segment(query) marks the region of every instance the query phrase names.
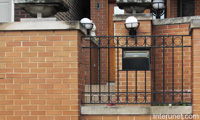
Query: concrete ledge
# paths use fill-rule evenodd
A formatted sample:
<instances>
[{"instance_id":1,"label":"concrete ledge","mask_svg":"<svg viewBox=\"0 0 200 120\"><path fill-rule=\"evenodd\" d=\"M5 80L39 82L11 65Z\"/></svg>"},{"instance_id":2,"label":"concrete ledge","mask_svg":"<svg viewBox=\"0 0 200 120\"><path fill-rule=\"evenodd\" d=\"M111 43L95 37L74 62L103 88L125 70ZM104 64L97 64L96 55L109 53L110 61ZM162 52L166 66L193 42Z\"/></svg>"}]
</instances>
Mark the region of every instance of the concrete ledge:
<instances>
[{"instance_id":1,"label":"concrete ledge","mask_svg":"<svg viewBox=\"0 0 200 120\"><path fill-rule=\"evenodd\" d=\"M82 24L81 25L79 21L68 21L70 22L62 21L38 21L34 22L20 22L4 23L0 23L0 31L17 31L22 30L26 31L27 30L79 30L85 34L87 33L87 31L85 27Z\"/></svg>"},{"instance_id":2,"label":"concrete ledge","mask_svg":"<svg viewBox=\"0 0 200 120\"><path fill-rule=\"evenodd\" d=\"M192 20L191 20L189 28L189 32L191 33L193 29L198 28L200 29L200 19L194 19Z\"/></svg>"},{"instance_id":3,"label":"concrete ledge","mask_svg":"<svg viewBox=\"0 0 200 120\"><path fill-rule=\"evenodd\" d=\"M81 114L84 115L148 115L163 114L167 114L165 115L172 114L192 114L192 107L190 106L81 106Z\"/></svg>"},{"instance_id":4,"label":"concrete ledge","mask_svg":"<svg viewBox=\"0 0 200 120\"><path fill-rule=\"evenodd\" d=\"M193 16L191 17L181 17L173 18L163 19L159 19L153 20L153 25L171 25L178 24L182 24L191 23L189 22L193 19L200 19L200 16Z\"/></svg>"},{"instance_id":5,"label":"concrete ledge","mask_svg":"<svg viewBox=\"0 0 200 120\"><path fill-rule=\"evenodd\" d=\"M153 18L151 13L144 13L130 14L126 13L128 14L117 14L113 15L113 19L114 23L116 21L124 21L130 16L135 16L138 20L143 21L148 20L152 20Z\"/></svg>"}]
</instances>

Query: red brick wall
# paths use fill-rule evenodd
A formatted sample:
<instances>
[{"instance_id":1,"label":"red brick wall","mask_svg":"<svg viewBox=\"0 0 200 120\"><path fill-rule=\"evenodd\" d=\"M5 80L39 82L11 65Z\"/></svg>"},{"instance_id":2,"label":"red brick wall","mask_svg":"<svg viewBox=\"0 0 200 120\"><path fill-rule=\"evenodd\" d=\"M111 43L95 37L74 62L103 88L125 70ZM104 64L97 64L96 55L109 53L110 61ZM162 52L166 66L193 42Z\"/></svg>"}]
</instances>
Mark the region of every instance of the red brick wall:
<instances>
[{"instance_id":1,"label":"red brick wall","mask_svg":"<svg viewBox=\"0 0 200 120\"><path fill-rule=\"evenodd\" d=\"M96 34L98 35L96 36L106 36L107 34L107 6L108 0L90 0L91 8L91 13L90 11L91 19L95 24L97 28ZM101 7L100 9L97 9L96 6L97 3L99 3Z\"/></svg>"},{"instance_id":2,"label":"red brick wall","mask_svg":"<svg viewBox=\"0 0 200 120\"><path fill-rule=\"evenodd\" d=\"M106 36L107 34L107 28L108 30L107 24L108 20L107 22L107 12L108 12L107 8L108 0L90 0L90 5L91 3L90 10L91 8L90 13L91 19L95 24L97 29L96 31L96 35L99 36ZM102 83L106 83L104 82L107 81L108 77L107 73L108 73L107 65L109 64L107 64L108 58L107 53L108 53L107 49L101 49L101 76L102 74L101 79ZM96 6L97 3L101 4L100 5L100 9L97 9ZM104 44L106 44L107 40L103 40L101 41L106 43Z\"/></svg>"},{"instance_id":3,"label":"red brick wall","mask_svg":"<svg viewBox=\"0 0 200 120\"><path fill-rule=\"evenodd\" d=\"M2 78L0 81L0 109L1 120L42 120L46 119L53 120L60 120L64 119L71 120L78 120L79 115L80 111L79 107L81 98L80 94L83 90L84 78L83 80L84 69L80 67L81 60L79 56L81 51L80 44L81 42L80 37L82 34L75 30L70 31L14 31L0 32L0 72L1 70L0 77Z\"/></svg>"}]
</instances>

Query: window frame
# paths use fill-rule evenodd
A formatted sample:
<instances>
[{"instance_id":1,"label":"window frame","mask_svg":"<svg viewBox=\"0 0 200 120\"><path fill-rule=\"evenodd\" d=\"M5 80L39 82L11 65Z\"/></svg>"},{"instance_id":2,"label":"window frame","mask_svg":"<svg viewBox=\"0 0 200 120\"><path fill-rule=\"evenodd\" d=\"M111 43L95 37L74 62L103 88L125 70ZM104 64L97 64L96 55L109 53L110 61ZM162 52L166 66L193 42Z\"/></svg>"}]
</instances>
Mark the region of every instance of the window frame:
<instances>
[{"instance_id":1,"label":"window frame","mask_svg":"<svg viewBox=\"0 0 200 120\"><path fill-rule=\"evenodd\" d=\"M193 0L193 8L194 8L192 12L193 12L192 15L183 15L183 0L178 0L177 7L178 11L177 9L177 16L180 17L194 16L195 16L195 0ZM190 1L191 1L192 0L190 0Z\"/></svg>"}]
</instances>

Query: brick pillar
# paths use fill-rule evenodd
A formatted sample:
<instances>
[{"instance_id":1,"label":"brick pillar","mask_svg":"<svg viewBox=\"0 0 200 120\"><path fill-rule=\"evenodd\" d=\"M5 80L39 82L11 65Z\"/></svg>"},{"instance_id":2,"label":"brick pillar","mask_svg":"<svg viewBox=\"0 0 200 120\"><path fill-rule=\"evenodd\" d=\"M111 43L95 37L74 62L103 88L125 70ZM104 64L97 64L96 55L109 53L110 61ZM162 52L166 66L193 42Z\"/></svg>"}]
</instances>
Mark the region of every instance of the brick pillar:
<instances>
[{"instance_id":1,"label":"brick pillar","mask_svg":"<svg viewBox=\"0 0 200 120\"><path fill-rule=\"evenodd\" d=\"M73 30L70 30L70 26L73 23L61 22L53 22L48 25L48 27L43 23L34 22L32 23L26 23L31 25L40 26L42 23L44 26L38 27L39 31L35 30L29 31L22 27L15 28L16 31L9 30L4 27L5 30L0 32L0 81L0 120L42 120L46 119L51 120L79 120L80 114L81 92L82 94L84 81L83 80L84 68L78 63L81 63L81 36L83 35L80 29L74 30L76 28L73 26ZM23 26L22 23L4 23L8 26ZM73 25L79 26L79 22L74 22ZM59 26L63 30L58 30ZM56 30L53 30L55 24ZM63 27L69 28L64 30ZM49 26L51 30L47 30ZM0 29L2 29L1 25Z\"/></svg>"},{"instance_id":2,"label":"brick pillar","mask_svg":"<svg viewBox=\"0 0 200 120\"><path fill-rule=\"evenodd\" d=\"M200 46L200 27L198 28L194 28L192 32L192 46L193 44L192 48L193 54L192 59L193 67L192 72L193 70L192 74L193 76L192 89L192 96L193 100L192 98L193 106L193 114L200 115L200 102L199 104L200 98L200 48L199 50Z\"/></svg>"},{"instance_id":3,"label":"brick pillar","mask_svg":"<svg viewBox=\"0 0 200 120\"><path fill-rule=\"evenodd\" d=\"M131 16L135 16L139 21L140 22L140 26L138 30L137 31L137 35L152 35L152 26L151 22L152 18L151 14L136 14L134 15L127 14L123 15L118 15L114 16L115 26L115 35L118 36L129 36L129 31L125 28L124 24L127 17ZM137 71L137 92L145 92L145 72L143 71ZM128 92L136 92L136 87L135 83L136 79L135 80L136 72L134 71L129 71L128 74ZM123 71L119 72L119 92L126 92L126 80L127 76L126 75L126 71ZM146 92L151 92L151 71L146 71ZM122 67L122 50L120 47L119 52L119 68L121 71ZM125 38L121 39L119 41L120 44L125 44ZM151 100L151 94L147 95L147 101L150 102ZM139 95L138 93L138 99L139 101L143 99L143 95ZM117 65L116 68L116 81L116 91L117 89ZM131 95L129 97L130 101L134 99L134 95L132 95L133 98L130 97ZM147 42L150 46L151 43L151 40L147 40ZM120 97L120 101L121 100L125 99L124 95L123 97ZM115 50L115 51L116 59L117 57L117 50ZM131 43L131 40L135 42L131 39L129 39ZM116 66L117 64L117 59L116 60ZM140 43L139 41L138 43Z\"/></svg>"}]
</instances>

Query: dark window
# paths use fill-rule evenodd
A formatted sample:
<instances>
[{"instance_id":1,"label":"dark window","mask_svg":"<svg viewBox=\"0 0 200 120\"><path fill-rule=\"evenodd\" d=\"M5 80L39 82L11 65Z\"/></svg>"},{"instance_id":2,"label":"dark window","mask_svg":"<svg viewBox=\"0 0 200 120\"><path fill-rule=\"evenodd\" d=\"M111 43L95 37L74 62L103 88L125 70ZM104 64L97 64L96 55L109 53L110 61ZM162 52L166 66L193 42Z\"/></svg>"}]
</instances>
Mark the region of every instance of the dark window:
<instances>
[{"instance_id":1,"label":"dark window","mask_svg":"<svg viewBox=\"0 0 200 120\"><path fill-rule=\"evenodd\" d=\"M178 0L178 15L179 17L190 16L194 16L195 15L194 12L195 6L194 8L195 3L194 0Z\"/></svg>"}]
</instances>

